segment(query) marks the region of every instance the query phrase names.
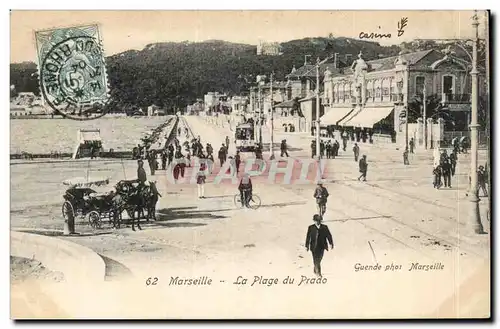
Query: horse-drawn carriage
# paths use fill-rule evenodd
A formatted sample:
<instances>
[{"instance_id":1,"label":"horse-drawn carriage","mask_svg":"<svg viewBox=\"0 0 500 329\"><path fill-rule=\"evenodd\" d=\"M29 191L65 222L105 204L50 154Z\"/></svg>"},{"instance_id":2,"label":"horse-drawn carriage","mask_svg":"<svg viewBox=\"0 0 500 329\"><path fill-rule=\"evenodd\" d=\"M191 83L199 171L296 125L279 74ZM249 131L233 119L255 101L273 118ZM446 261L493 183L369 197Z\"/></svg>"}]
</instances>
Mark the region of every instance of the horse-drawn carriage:
<instances>
[{"instance_id":1,"label":"horse-drawn carriage","mask_svg":"<svg viewBox=\"0 0 500 329\"><path fill-rule=\"evenodd\" d=\"M146 219L155 218L156 203L160 195L157 190L154 182L150 182L141 188L136 180L123 180L118 182L115 186L114 190L106 193L99 193L90 187L108 185L109 183L109 178L93 179L88 179L76 178L62 182L69 187L63 196L64 201L62 208L62 214L65 220L69 218L76 218L87 219L92 228L97 229L102 227L103 221L107 220L109 224L116 228L119 228L122 220L122 214L125 210L132 221L132 229L135 230L134 223L136 220L138 228L141 229L139 221L145 210L147 211L147 215ZM135 215L137 211L137 218Z\"/></svg>"},{"instance_id":2,"label":"horse-drawn carriage","mask_svg":"<svg viewBox=\"0 0 500 329\"><path fill-rule=\"evenodd\" d=\"M115 210L113 206L113 199L114 195L112 192L104 194L97 192L90 187L98 186L109 185L109 178L93 179L73 178L62 183L69 186L64 195L63 194L64 202L62 208L62 214L64 219L73 218L87 218L90 225L93 229L101 228L103 219L107 219L114 224L115 214Z\"/></svg>"}]
</instances>

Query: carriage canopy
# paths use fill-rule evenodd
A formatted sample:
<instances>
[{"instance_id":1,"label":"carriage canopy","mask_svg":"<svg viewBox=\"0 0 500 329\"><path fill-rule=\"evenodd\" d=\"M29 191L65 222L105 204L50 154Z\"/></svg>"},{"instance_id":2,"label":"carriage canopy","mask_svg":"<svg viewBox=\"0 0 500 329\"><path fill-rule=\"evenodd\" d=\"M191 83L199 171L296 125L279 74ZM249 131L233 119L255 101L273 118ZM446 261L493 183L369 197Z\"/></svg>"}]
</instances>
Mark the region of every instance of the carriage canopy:
<instances>
[{"instance_id":1,"label":"carriage canopy","mask_svg":"<svg viewBox=\"0 0 500 329\"><path fill-rule=\"evenodd\" d=\"M107 177L76 177L74 178L68 179L63 181L63 184L72 187L84 187L101 186L109 184L109 180L111 180Z\"/></svg>"}]
</instances>

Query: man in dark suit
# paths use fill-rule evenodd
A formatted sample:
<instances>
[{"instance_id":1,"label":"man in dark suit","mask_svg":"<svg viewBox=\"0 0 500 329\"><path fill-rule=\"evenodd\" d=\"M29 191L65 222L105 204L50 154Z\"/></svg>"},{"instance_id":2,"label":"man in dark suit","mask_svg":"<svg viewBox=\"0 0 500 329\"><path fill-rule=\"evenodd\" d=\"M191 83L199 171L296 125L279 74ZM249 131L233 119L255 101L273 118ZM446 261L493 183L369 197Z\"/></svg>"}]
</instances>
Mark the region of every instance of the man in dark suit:
<instances>
[{"instance_id":1,"label":"man in dark suit","mask_svg":"<svg viewBox=\"0 0 500 329\"><path fill-rule=\"evenodd\" d=\"M332 236L327 226L321 223L321 216L316 213L313 217L314 224L309 226L307 232L305 246L307 251L311 250L313 258L314 268L314 272L317 276L322 277L321 272L321 261L323 257L324 250L328 250L328 242L333 250L333 246L334 248Z\"/></svg>"}]
</instances>

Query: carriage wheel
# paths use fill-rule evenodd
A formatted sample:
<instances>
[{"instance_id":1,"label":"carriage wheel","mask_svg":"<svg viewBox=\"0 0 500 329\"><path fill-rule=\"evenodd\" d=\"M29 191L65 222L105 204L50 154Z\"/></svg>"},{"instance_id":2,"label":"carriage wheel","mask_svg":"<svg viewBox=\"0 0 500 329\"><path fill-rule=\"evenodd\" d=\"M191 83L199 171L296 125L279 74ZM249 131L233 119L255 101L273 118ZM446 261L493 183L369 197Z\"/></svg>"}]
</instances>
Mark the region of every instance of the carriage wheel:
<instances>
[{"instance_id":1,"label":"carriage wheel","mask_svg":"<svg viewBox=\"0 0 500 329\"><path fill-rule=\"evenodd\" d=\"M100 214L96 211L91 211L88 215L88 220L90 225L93 229L97 229L101 228L101 224L102 224L100 217Z\"/></svg>"},{"instance_id":2,"label":"carriage wheel","mask_svg":"<svg viewBox=\"0 0 500 329\"><path fill-rule=\"evenodd\" d=\"M253 209L254 210L258 209L261 205L261 201L260 197L254 194L250 200L249 200L248 204L249 208Z\"/></svg>"},{"instance_id":3,"label":"carriage wheel","mask_svg":"<svg viewBox=\"0 0 500 329\"><path fill-rule=\"evenodd\" d=\"M73 218L74 220L75 216L74 209L72 205L69 201L65 201L62 206L62 215L65 220L68 220L69 218Z\"/></svg>"},{"instance_id":4,"label":"carriage wheel","mask_svg":"<svg viewBox=\"0 0 500 329\"><path fill-rule=\"evenodd\" d=\"M234 197L234 203L237 208L240 209L242 208L241 199L240 194L236 194Z\"/></svg>"}]
</instances>

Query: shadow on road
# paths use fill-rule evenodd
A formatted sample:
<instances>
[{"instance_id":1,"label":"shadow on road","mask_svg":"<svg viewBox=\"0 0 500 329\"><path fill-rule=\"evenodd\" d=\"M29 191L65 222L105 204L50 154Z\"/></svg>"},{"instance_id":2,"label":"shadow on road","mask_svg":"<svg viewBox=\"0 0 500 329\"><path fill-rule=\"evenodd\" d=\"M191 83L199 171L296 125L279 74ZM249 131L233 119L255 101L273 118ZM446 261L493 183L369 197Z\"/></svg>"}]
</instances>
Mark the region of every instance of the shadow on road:
<instances>
[{"instance_id":1,"label":"shadow on road","mask_svg":"<svg viewBox=\"0 0 500 329\"><path fill-rule=\"evenodd\" d=\"M40 230L23 230L20 232L27 233L40 235L56 237L60 236L65 237L82 237L95 236L112 234L113 232L106 231L96 232L83 232L72 235L63 235L62 231Z\"/></svg>"},{"instance_id":2,"label":"shadow on road","mask_svg":"<svg viewBox=\"0 0 500 329\"><path fill-rule=\"evenodd\" d=\"M364 217L348 218L338 219L328 220L324 220L324 222L342 222L353 221L362 220L379 219L392 218L392 216L371 216L369 217Z\"/></svg>"},{"instance_id":3,"label":"shadow on road","mask_svg":"<svg viewBox=\"0 0 500 329\"><path fill-rule=\"evenodd\" d=\"M221 195L217 196L206 196L205 199L219 199L228 198L232 198L235 196L233 195Z\"/></svg>"},{"instance_id":4,"label":"shadow on road","mask_svg":"<svg viewBox=\"0 0 500 329\"><path fill-rule=\"evenodd\" d=\"M287 146L287 150L288 152L295 151L301 151L304 149L302 148L295 147L288 145ZM268 151L270 151L270 143L263 143L262 148L263 152ZM280 151L280 143L273 143L273 147L275 151L275 152L279 153Z\"/></svg>"},{"instance_id":5,"label":"shadow on road","mask_svg":"<svg viewBox=\"0 0 500 329\"><path fill-rule=\"evenodd\" d=\"M184 208L168 208L160 209L157 213L156 218L156 222L177 220L178 219L218 219L227 218L227 216L217 215L211 213L204 210L196 211L188 210L183 212L182 209L194 209L197 207L186 207ZM215 211L220 211L222 210L213 210Z\"/></svg>"},{"instance_id":6,"label":"shadow on road","mask_svg":"<svg viewBox=\"0 0 500 329\"><path fill-rule=\"evenodd\" d=\"M193 227L206 226L206 224L200 223L181 222L155 222L155 225L163 227Z\"/></svg>"},{"instance_id":7,"label":"shadow on road","mask_svg":"<svg viewBox=\"0 0 500 329\"><path fill-rule=\"evenodd\" d=\"M288 206L303 205L307 203L308 202L302 201L298 201L294 202L287 202L279 203L267 204L263 204L260 206L261 208L276 207L283 207Z\"/></svg>"}]
</instances>

